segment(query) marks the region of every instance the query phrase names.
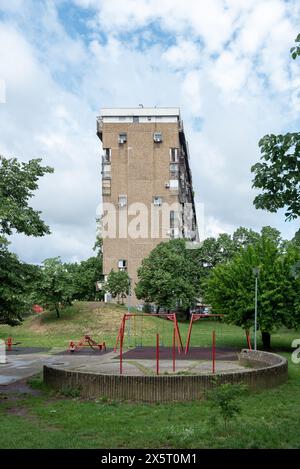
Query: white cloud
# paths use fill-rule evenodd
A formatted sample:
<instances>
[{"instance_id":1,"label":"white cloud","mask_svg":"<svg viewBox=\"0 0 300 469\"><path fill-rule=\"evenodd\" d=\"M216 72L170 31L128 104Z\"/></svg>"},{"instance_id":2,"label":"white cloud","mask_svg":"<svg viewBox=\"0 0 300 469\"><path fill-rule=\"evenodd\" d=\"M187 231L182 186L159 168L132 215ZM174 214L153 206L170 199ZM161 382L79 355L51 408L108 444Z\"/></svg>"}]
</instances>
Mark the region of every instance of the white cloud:
<instances>
[{"instance_id":1,"label":"white cloud","mask_svg":"<svg viewBox=\"0 0 300 469\"><path fill-rule=\"evenodd\" d=\"M0 79L5 80L7 103L0 105L0 153L25 159L43 156L46 163L55 166L55 174L42 178L39 193L33 202L35 207L42 209L44 218L51 226L53 234L42 239L14 238L13 247L24 258L38 262L47 257L61 254L64 258L79 259L89 256L94 241L96 209L100 196L100 143L95 134L95 119L100 107L145 105L180 106L190 147L195 193L205 205L207 234L216 234L220 231L231 231L239 225L252 226L257 229L267 223L277 226L291 236L297 222L284 226L284 214L269 214L253 209L250 166L259 158L258 139L267 132L280 132L295 124L300 107L299 88L299 63L290 60L289 51L297 32L300 5L294 1L270 0L209 0L200 2L176 0L76 0L71 4L88 10L89 15L80 17L88 32L68 33L69 22L76 21L71 15L62 21L57 9L67 2L2 1L0 7L6 14L0 25ZM202 122L201 130L195 131L195 118ZM76 22L71 29L76 30Z\"/></svg>"},{"instance_id":2,"label":"white cloud","mask_svg":"<svg viewBox=\"0 0 300 469\"><path fill-rule=\"evenodd\" d=\"M162 54L162 60L167 60L168 64L176 69L182 69L188 66L195 65L199 62L199 54L200 52L198 46L193 42L186 40L182 40L179 38L176 45L169 48L166 52Z\"/></svg>"}]
</instances>

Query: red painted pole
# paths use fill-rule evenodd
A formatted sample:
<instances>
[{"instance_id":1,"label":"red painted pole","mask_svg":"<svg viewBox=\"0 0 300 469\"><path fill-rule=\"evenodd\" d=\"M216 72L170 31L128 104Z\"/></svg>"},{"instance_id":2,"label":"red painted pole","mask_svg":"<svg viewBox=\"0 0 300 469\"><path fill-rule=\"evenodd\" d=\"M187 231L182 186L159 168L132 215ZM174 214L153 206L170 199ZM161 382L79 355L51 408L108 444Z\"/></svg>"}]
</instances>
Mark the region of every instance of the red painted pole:
<instances>
[{"instance_id":1,"label":"red painted pole","mask_svg":"<svg viewBox=\"0 0 300 469\"><path fill-rule=\"evenodd\" d=\"M156 337L156 374L159 375L159 334L157 334Z\"/></svg>"},{"instance_id":2,"label":"red painted pole","mask_svg":"<svg viewBox=\"0 0 300 469\"><path fill-rule=\"evenodd\" d=\"M190 320L190 322L188 331L187 342L186 340L185 354L187 354L189 350L189 346L190 342L191 334L194 318L194 314L192 313Z\"/></svg>"},{"instance_id":3,"label":"red painted pole","mask_svg":"<svg viewBox=\"0 0 300 469\"><path fill-rule=\"evenodd\" d=\"M123 338L121 335L120 340L120 375L122 375L123 371L123 362L122 364L123 358L122 354L123 350Z\"/></svg>"},{"instance_id":4,"label":"red painted pole","mask_svg":"<svg viewBox=\"0 0 300 469\"><path fill-rule=\"evenodd\" d=\"M216 353L216 338L215 329L212 334L212 366L212 371L213 375L215 373L215 369Z\"/></svg>"},{"instance_id":5,"label":"red painted pole","mask_svg":"<svg viewBox=\"0 0 300 469\"><path fill-rule=\"evenodd\" d=\"M124 315L122 322L122 324L120 330L120 373L122 376L123 372L123 342L125 330L125 324L126 316Z\"/></svg>"},{"instance_id":6,"label":"red painted pole","mask_svg":"<svg viewBox=\"0 0 300 469\"><path fill-rule=\"evenodd\" d=\"M175 326L173 329L173 339L172 350L173 366L173 372L175 372L175 355L176 351L175 342Z\"/></svg>"},{"instance_id":7,"label":"red painted pole","mask_svg":"<svg viewBox=\"0 0 300 469\"><path fill-rule=\"evenodd\" d=\"M183 350L183 345L181 336L178 324L177 318L175 312L173 316L174 319L173 319L176 325L177 334L180 346L180 350Z\"/></svg>"},{"instance_id":8,"label":"red painted pole","mask_svg":"<svg viewBox=\"0 0 300 469\"><path fill-rule=\"evenodd\" d=\"M246 336L248 348L250 350L252 350L250 335L248 331L246 331Z\"/></svg>"}]
</instances>

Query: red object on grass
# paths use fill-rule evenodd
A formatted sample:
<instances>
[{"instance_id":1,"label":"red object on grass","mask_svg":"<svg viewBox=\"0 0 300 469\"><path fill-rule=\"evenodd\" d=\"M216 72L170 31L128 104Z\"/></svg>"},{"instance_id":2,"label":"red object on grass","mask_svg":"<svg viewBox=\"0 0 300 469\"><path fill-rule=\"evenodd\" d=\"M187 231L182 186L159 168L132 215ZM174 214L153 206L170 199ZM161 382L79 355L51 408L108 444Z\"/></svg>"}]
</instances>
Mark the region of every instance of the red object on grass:
<instances>
[{"instance_id":1,"label":"red object on grass","mask_svg":"<svg viewBox=\"0 0 300 469\"><path fill-rule=\"evenodd\" d=\"M32 306L32 310L36 313L41 313L45 310L42 309L44 308L40 306L41 305L36 304Z\"/></svg>"},{"instance_id":2,"label":"red object on grass","mask_svg":"<svg viewBox=\"0 0 300 469\"><path fill-rule=\"evenodd\" d=\"M176 345L175 328L173 330L173 338L172 351L173 367L173 372L175 372L175 361Z\"/></svg>"},{"instance_id":3,"label":"red object on grass","mask_svg":"<svg viewBox=\"0 0 300 469\"><path fill-rule=\"evenodd\" d=\"M156 372L158 376L159 374L159 334L156 334Z\"/></svg>"},{"instance_id":4,"label":"red object on grass","mask_svg":"<svg viewBox=\"0 0 300 469\"><path fill-rule=\"evenodd\" d=\"M79 342L71 341L69 343L69 349L67 349L71 352L74 352L79 350L83 347L89 347L95 350L106 351L106 344L105 342L101 343L97 343L94 339L93 341L92 336L86 335L82 337Z\"/></svg>"},{"instance_id":5,"label":"red object on grass","mask_svg":"<svg viewBox=\"0 0 300 469\"><path fill-rule=\"evenodd\" d=\"M8 337L6 341L5 341L7 348L8 351L11 351L12 349L13 342L12 341L12 337Z\"/></svg>"}]
</instances>

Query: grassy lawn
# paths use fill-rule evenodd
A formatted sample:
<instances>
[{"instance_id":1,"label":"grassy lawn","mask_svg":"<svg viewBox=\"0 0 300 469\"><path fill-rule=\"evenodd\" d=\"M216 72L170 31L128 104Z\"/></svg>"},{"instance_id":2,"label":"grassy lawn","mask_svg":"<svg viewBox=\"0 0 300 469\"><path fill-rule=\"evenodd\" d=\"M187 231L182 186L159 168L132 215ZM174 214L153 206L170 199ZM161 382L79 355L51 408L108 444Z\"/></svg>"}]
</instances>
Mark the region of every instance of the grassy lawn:
<instances>
[{"instance_id":1,"label":"grassy lawn","mask_svg":"<svg viewBox=\"0 0 300 469\"><path fill-rule=\"evenodd\" d=\"M19 394L6 396L0 393L0 406L1 448L187 448L300 448L300 366L289 362L289 382L272 390L249 394L240 398L242 409L241 415L233 420L226 432L220 418L213 419L214 412L209 401L202 401L165 404L138 404L122 402L108 402L104 399L85 401L77 397L68 397L56 394L44 386L39 376L30 380L30 386L39 391L38 395ZM95 309L93 305L85 304L78 304L66 311L63 318L58 321L49 314L27 318L23 325L13 329L4 326L0 326L0 337L5 337L10 334L25 345L64 346L70 338L78 338L85 333L89 333L112 344L124 309L110 306ZM210 345L211 330L216 328L219 345L230 345L245 346L245 338L239 328L222 325L213 321L202 321L195 324L192 345ZM161 333L164 327L166 342L171 336L171 323L150 318L143 318L143 343L152 343L152 337L158 328ZM279 331L273 338L273 345L277 351L290 359L290 347L292 339L300 337L299 333L288 331ZM183 323L179 325L184 339L187 332L187 324ZM139 341L140 324L136 322L135 331ZM131 328L131 337L134 342L134 325L132 321Z\"/></svg>"},{"instance_id":2,"label":"grassy lawn","mask_svg":"<svg viewBox=\"0 0 300 469\"><path fill-rule=\"evenodd\" d=\"M57 319L55 313L46 312L42 314L34 314L25 319L22 325L14 327L6 326L0 326L0 340L11 336L17 342L21 342L21 346L58 347L63 347L67 348L70 340L78 340L85 334L89 334L98 341L105 341L110 346L114 346L123 314L127 311L126 307L99 303L75 302L73 306L64 308L61 319ZM217 345L234 346L241 348L247 346L244 332L241 328L223 323L217 320L209 320L205 319L194 323L191 339L191 346L210 346L212 339L212 330L216 331ZM170 345L172 341L172 322L157 317L138 317L126 322L126 331L125 342L127 346L139 345L142 341L143 345L154 345L156 334L159 333L164 345ZM289 351L293 339L298 337L295 332L282 329L272 335L272 344L274 350ZM184 321L179 323L180 330L184 344L188 331L188 323ZM262 346L258 335L258 347Z\"/></svg>"}]
</instances>

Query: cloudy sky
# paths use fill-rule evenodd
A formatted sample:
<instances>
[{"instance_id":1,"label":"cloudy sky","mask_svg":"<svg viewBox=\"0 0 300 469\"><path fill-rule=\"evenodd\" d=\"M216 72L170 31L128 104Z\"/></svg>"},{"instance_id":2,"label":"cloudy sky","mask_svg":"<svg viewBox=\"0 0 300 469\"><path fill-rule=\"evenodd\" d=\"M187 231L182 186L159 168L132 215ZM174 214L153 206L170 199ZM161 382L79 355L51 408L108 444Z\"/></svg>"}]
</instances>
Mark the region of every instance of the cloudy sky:
<instances>
[{"instance_id":1,"label":"cloudy sky","mask_svg":"<svg viewBox=\"0 0 300 469\"><path fill-rule=\"evenodd\" d=\"M274 214L255 210L252 204L255 193L251 188L250 166L259 159L258 139L265 134L299 130L300 90L300 61L290 59L289 51L300 28L300 2L279 0L56 0L0 0L0 154L9 157L15 156L25 161L34 157L42 157L45 163L55 167L55 174L45 176L40 183L40 190L31 204L43 211L43 217L51 227L52 234L41 239L13 236L11 248L24 260L39 263L45 258L59 255L66 260L81 260L91 255L95 237L97 208L100 201L100 143L95 133L95 121L101 107L150 106L180 106L190 147L192 171L197 202L204 204L205 216L205 236L232 231L240 225L257 229L266 224L279 228L288 239L298 228L299 222L284 222L284 211Z\"/></svg>"}]
</instances>

